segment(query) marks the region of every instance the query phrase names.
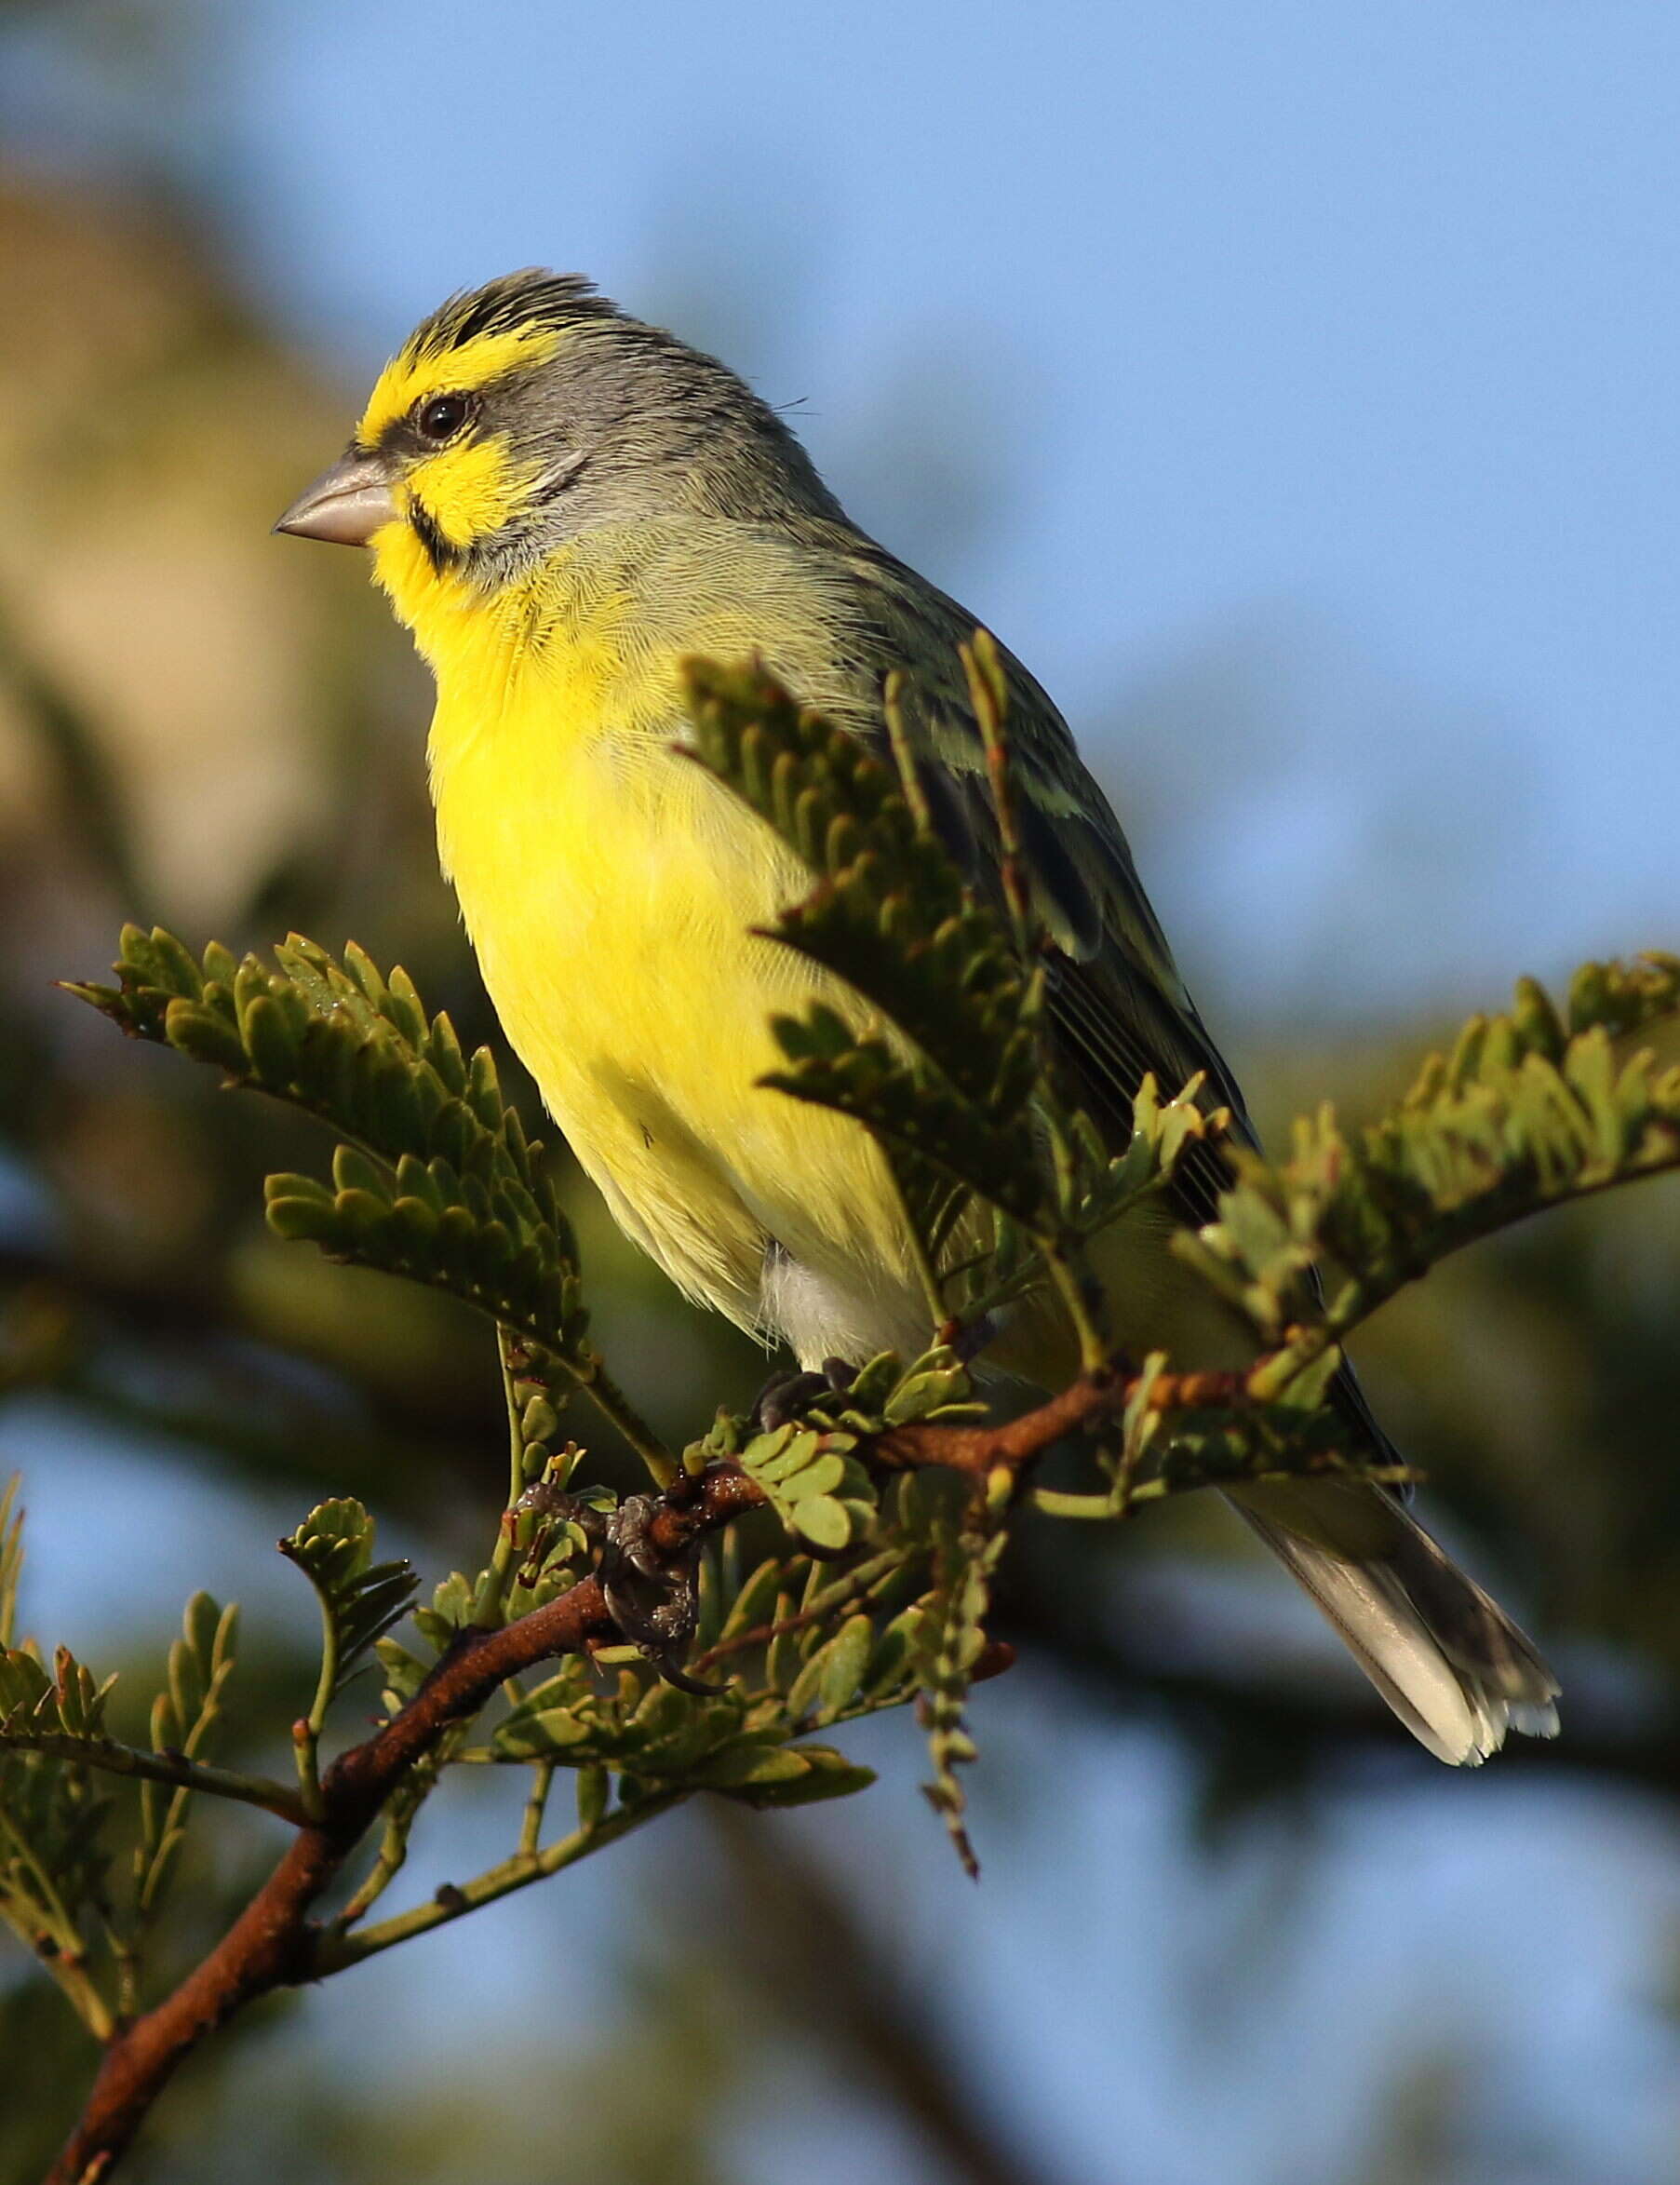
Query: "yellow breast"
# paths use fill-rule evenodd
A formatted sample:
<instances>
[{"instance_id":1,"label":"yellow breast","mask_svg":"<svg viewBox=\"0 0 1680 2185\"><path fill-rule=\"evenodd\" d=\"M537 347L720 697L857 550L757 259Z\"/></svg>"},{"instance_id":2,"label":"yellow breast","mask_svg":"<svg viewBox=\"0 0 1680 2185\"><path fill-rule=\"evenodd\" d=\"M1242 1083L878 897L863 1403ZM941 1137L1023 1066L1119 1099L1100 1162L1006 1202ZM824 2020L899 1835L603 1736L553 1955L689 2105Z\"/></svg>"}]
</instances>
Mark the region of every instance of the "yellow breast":
<instances>
[{"instance_id":1,"label":"yellow breast","mask_svg":"<svg viewBox=\"0 0 1680 2185\"><path fill-rule=\"evenodd\" d=\"M582 1163L627 1230L685 1289L748 1327L759 1322L766 1245L773 1236L801 1266L862 1302L861 1320L898 1328L918 1295L898 1203L880 1154L857 1126L754 1084L779 1058L767 1021L813 991L812 973L792 953L748 932L809 883L766 827L674 747L681 735L673 648L638 638L629 595L600 573L558 564L520 600L444 602L415 629L439 680L429 760L441 850L499 1018Z\"/></svg>"}]
</instances>

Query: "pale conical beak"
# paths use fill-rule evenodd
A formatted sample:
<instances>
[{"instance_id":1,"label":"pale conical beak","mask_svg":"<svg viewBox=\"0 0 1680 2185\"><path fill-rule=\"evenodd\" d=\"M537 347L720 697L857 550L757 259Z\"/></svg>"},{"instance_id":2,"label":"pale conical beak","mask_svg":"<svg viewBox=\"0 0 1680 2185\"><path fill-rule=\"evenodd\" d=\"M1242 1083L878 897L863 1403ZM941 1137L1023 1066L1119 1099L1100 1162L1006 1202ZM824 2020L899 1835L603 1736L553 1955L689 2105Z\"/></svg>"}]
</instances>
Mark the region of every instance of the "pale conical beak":
<instances>
[{"instance_id":1,"label":"pale conical beak","mask_svg":"<svg viewBox=\"0 0 1680 2185\"><path fill-rule=\"evenodd\" d=\"M365 547L377 531L398 517L390 462L383 454L364 455L351 451L317 479L294 501L274 526L274 531L320 541Z\"/></svg>"}]
</instances>

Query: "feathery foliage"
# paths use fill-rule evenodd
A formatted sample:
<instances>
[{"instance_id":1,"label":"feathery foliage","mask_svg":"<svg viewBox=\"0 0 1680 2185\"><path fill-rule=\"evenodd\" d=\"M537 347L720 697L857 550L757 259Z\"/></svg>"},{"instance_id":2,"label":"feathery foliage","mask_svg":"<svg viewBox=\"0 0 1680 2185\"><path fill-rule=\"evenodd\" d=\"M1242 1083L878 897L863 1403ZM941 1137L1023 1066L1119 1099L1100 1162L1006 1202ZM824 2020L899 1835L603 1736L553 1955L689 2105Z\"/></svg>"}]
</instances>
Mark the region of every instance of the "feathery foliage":
<instances>
[{"instance_id":1,"label":"feathery foliage","mask_svg":"<svg viewBox=\"0 0 1680 2185\"><path fill-rule=\"evenodd\" d=\"M222 1709L223 1691L235 1666L239 1612L234 1604L222 1609L208 1593L195 1594L183 1612L181 1635L169 1647L165 1684L154 1700L149 1720L153 1753L178 1756L188 1764L186 1780L169 1785L155 1776L142 1778L139 1794L140 1837L134 1854L135 1900L139 1922L142 1926L156 1916L183 1844L193 1790L190 1767L207 1753Z\"/></svg>"},{"instance_id":2,"label":"feathery foliage","mask_svg":"<svg viewBox=\"0 0 1680 2185\"><path fill-rule=\"evenodd\" d=\"M371 1563L375 1526L360 1503L349 1498L327 1502L311 1512L295 1532L279 1544L281 1553L303 1571L318 1595L324 1625L322 1712L341 1690L380 1637L401 1618L420 1580L405 1560Z\"/></svg>"},{"instance_id":3,"label":"feathery foliage","mask_svg":"<svg viewBox=\"0 0 1680 2185\"><path fill-rule=\"evenodd\" d=\"M1660 1070L1648 1047L1619 1057L1617 1047L1680 1010L1680 957L1652 953L1630 964L1588 964L1578 973L1563 1012L1534 979L1519 981L1511 1013L1470 1020L1449 1057L1431 1056L1397 1108L1364 1131L1346 1134L1328 1107L1297 1124L1290 1156L1276 1166L1237 1150L1238 1184L1222 1198L1218 1222L1175 1239L1176 1248L1248 1317L1271 1351L1250 1379L1257 1396L1283 1396L1335 1342L1446 1254L1530 1214L1680 1164L1680 1067ZM1310 1268L1325 1276L1329 1302L1311 1326L1290 1329L1303 1309L1302 1275Z\"/></svg>"},{"instance_id":4,"label":"feathery foliage","mask_svg":"<svg viewBox=\"0 0 1680 2185\"><path fill-rule=\"evenodd\" d=\"M464 1058L447 1013L430 1017L400 967L386 980L353 943L341 963L297 935L276 948L274 967L210 943L200 960L165 930L123 932L114 987L88 984L70 988L132 1035L162 1043L221 1070L230 1085L263 1090L323 1118L347 1137L333 1157L331 1183L283 1173L268 1180L268 1221L280 1236L315 1242L333 1257L433 1283L541 1340L583 1373L591 1367L571 1228L517 1114L504 1103L488 1048Z\"/></svg>"},{"instance_id":5,"label":"feathery foliage","mask_svg":"<svg viewBox=\"0 0 1680 2185\"><path fill-rule=\"evenodd\" d=\"M867 742L801 709L760 672L691 667L695 757L782 836L812 877L773 932L812 967L819 997L773 1027L785 1059L767 1086L851 1116L886 1150L920 1234L933 1339L923 1356L800 1377L673 1453L647 1429L590 1339L577 1246L538 1146L502 1095L490 1054L464 1055L447 1016L429 1016L408 978L292 936L267 962L127 927L113 984L72 989L121 1027L313 1114L339 1139L323 1174L270 1177L267 1219L278 1235L445 1292L495 1322L507 1406L507 1482L481 1569L446 1573L420 1604L406 1563L373 1561L373 1518L348 1495L321 1503L280 1545L317 1592L323 1637L315 1698L292 1726L297 1787L210 1764L235 1642L235 1612L195 1596L152 1713L150 1749L117 1743L104 1727L109 1688L60 1649L52 1675L13 1628L21 1537L7 1501L0 1511L0 1909L104 2040L147 2001L141 1951L201 1793L256 1805L315 1836L325 1884L378 1835L338 1912L317 1924L293 1905L287 1949L254 1989L329 1975L574 1864L687 1798L708 1793L767 1807L849 1795L872 1778L827 1739L855 1719L915 1703L929 1739L932 1801L972 1872L961 1772L975 1759L974 1685L1005 1662L989 1635L992 1579L1016 1522L1122 1518L1149 1501L1214 1482L1337 1469L1387 1478L1324 1401L1345 1333L1450 1251L1551 1206L1680 1166L1680 1075L1629 1045L1680 1012L1680 960L1586 966L1561 1010L1525 980L1509 1015L1473 1022L1386 1116L1352 1133L1322 1110L1277 1164L1237 1147L1216 1220L1178 1242L1192 1269L1251 1321L1261 1355L1247 1375L1195 1375L1160 1354L1136 1364L1113 1353L1089 1244L1224 1128L1199 1086L1136 1087L1130 1141L1114 1149L1067 1101L1042 1032L1042 941L1015 868L1008 737L995 654L980 637L967 657L974 708L986 731L1004 872L1001 901L981 900L944 848L890 693L883 737ZM526 1786L517 1847L487 1871L392 1915L374 1917L432 1798L461 1766L517 1771ZM1025 1422L995 1426L969 1363L1011 1299L1053 1287L1081 1338L1081 1379ZM629 1493L559 1430L561 1410L581 1391L626 1438L652 1479ZM323 1767L348 1679L377 1659L384 1727ZM95 1785L128 1775L141 1786L136 1853L123 1895L101 1848L111 1799ZM1038 1488L1031 1467L1062 1431L1087 1426L1082 1488ZM572 1775L576 1823L556 1835L548 1809L559 1772Z\"/></svg>"}]
</instances>

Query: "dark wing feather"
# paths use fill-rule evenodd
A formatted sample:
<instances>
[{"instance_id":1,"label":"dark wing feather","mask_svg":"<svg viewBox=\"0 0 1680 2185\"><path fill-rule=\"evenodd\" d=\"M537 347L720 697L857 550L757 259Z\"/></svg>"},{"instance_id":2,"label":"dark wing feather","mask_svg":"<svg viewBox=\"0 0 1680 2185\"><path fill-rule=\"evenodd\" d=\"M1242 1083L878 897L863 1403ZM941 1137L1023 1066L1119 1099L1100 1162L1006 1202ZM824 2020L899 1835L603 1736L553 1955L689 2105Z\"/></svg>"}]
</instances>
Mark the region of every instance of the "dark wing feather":
<instances>
[{"instance_id":1,"label":"dark wing feather","mask_svg":"<svg viewBox=\"0 0 1680 2185\"><path fill-rule=\"evenodd\" d=\"M1110 1142L1122 1146L1130 1134L1134 1096L1147 1072L1169 1098L1200 1072L1204 1107L1230 1109L1237 1134L1255 1141L1239 1089L1186 991L1112 808L1080 759L1069 730L1048 696L1021 663L1002 651L1010 699L1008 729L1018 789L1022 850L1037 910L1052 939L1048 1010L1066 1068L1080 1100ZM880 549L852 555L870 613L857 647L876 663L916 662L906 708L936 822L947 845L983 893L997 897L1001 849L982 743L957 652L974 634L972 617ZM1199 1225L1216 1219L1217 1195L1232 1179L1218 1149L1203 1141L1185 1162L1176 1187L1182 1217Z\"/></svg>"},{"instance_id":2,"label":"dark wing feather","mask_svg":"<svg viewBox=\"0 0 1680 2185\"><path fill-rule=\"evenodd\" d=\"M1113 810L1080 759L1070 731L1049 697L1020 662L1001 648L1009 691L1009 735L1020 801L1021 844L1037 908L1053 939L1047 1006L1060 1054L1080 1100L1110 1144L1122 1145L1130 1134L1135 1096L1147 1072L1169 1097L1199 1072L1203 1075L1203 1106L1230 1110L1233 1135L1258 1146L1239 1089L1184 985ZM996 898L1001 848L979 732L957 652L974 633L971 616L882 550L853 536L848 556L858 582L856 662L870 661L872 695L888 666L915 663L906 715L926 766L926 786L942 837L978 887ZM1203 1140L1190 1148L1175 1179L1172 1194L1181 1219L1198 1228L1217 1219L1219 1197L1234 1179L1219 1148ZM1390 1449L1350 1369L1343 1369L1334 1398L1378 1450Z\"/></svg>"}]
</instances>

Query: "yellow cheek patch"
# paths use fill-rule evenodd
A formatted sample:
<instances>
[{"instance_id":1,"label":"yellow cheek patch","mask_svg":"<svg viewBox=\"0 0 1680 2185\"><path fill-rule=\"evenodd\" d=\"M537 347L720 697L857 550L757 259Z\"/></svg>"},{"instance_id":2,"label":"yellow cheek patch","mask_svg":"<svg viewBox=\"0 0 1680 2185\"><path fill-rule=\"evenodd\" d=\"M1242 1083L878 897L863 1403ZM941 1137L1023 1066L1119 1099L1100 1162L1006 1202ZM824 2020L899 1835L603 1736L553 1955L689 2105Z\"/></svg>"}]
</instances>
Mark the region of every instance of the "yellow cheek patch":
<instances>
[{"instance_id":1,"label":"yellow cheek patch","mask_svg":"<svg viewBox=\"0 0 1680 2185\"><path fill-rule=\"evenodd\" d=\"M510 461L506 438L499 437L466 443L417 462L410 470L403 483L451 546L465 548L500 531L522 507L537 472L537 465Z\"/></svg>"},{"instance_id":2,"label":"yellow cheek patch","mask_svg":"<svg viewBox=\"0 0 1680 2185\"><path fill-rule=\"evenodd\" d=\"M377 381L357 428L356 440L365 447L373 447L391 425L409 413L419 400L437 394L477 391L511 371L540 362L553 354L562 337L559 329L532 324L508 331L481 335L443 354L405 349L388 362Z\"/></svg>"}]
</instances>

